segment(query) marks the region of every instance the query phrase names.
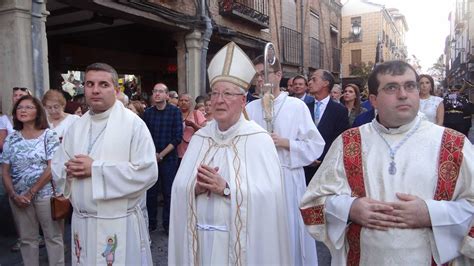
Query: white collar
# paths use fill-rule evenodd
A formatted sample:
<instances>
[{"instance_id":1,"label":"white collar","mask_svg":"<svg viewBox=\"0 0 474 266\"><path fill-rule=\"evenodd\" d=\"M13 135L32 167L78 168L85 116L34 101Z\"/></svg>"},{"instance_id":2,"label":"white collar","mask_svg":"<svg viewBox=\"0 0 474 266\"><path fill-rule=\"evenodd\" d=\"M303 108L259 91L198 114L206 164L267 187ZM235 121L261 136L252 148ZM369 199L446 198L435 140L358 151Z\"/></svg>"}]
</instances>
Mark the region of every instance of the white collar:
<instances>
[{"instance_id":1,"label":"white collar","mask_svg":"<svg viewBox=\"0 0 474 266\"><path fill-rule=\"evenodd\" d=\"M424 119L424 115L420 113L418 113L416 117L410 122L397 128L387 128L381 124L378 120L378 115L373 121L373 126L377 128L381 133L393 135L398 134L402 134L407 132L417 124L417 123L420 119Z\"/></svg>"},{"instance_id":2,"label":"white collar","mask_svg":"<svg viewBox=\"0 0 474 266\"><path fill-rule=\"evenodd\" d=\"M327 105L330 99L330 95L327 96L323 99L320 101L318 101L315 97L315 102L320 102L324 105Z\"/></svg>"},{"instance_id":3,"label":"white collar","mask_svg":"<svg viewBox=\"0 0 474 266\"><path fill-rule=\"evenodd\" d=\"M288 95L288 93L283 91L281 91L279 95L274 100L274 104L276 104L282 102Z\"/></svg>"}]
</instances>

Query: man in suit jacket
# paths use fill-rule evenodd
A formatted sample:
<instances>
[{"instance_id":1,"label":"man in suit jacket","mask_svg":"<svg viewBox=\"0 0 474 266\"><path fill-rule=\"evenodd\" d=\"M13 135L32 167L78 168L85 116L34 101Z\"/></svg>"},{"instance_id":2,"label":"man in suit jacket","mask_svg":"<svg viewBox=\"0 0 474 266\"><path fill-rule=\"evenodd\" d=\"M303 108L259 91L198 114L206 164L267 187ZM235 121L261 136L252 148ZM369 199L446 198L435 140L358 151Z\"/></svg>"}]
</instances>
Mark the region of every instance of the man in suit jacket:
<instances>
[{"instance_id":1,"label":"man in suit jacket","mask_svg":"<svg viewBox=\"0 0 474 266\"><path fill-rule=\"evenodd\" d=\"M302 100L307 104L314 102L314 97L308 94L307 93L307 85L308 85L307 81L305 77L301 75L298 75L293 78L292 90L293 88L293 95L291 96L298 98Z\"/></svg>"},{"instance_id":2,"label":"man in suit jacket","mask_svg":"<svg viewBox=\"0 0 474 266\"><path fill-rule=\"evenodd\" d=\"M319 69L313 73L309 82L309 93L314 96L315 100L307 104L311 114L312 118L316 125L318 130L322 136L326 143L322 154L318 160L305 168L305 175L307 184L308 184L324 158L332 143L342 132L349 128L348 111L344 106L335 102L330 99L330 91L335 82L333 75L328 70Z\"/></svg>"}]
</instances>

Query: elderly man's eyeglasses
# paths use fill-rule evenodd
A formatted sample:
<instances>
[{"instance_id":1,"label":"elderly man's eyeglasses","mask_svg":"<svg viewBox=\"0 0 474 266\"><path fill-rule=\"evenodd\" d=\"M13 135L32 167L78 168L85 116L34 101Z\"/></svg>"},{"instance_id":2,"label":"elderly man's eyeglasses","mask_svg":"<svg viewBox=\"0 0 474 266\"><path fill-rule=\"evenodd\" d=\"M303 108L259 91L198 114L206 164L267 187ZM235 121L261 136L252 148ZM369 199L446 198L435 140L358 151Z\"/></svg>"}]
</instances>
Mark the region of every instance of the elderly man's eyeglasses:
<instances>
[{"instance_id":1,"label":"elderly man's eyeglasses","mask_svg":"<svg viewBox=\"0 0 474 266\"><path fill-rule=\"evenodd\" d=\"M394 94L402 90L400 89L403 87L405 91L409 93L418 92L418 85L416 82L412 81L413 82L406 82L405 84L391 83L386 84L382 89L385 93L390 94Z\"/></svg>"},{"instance_id":2,"label":"elderly man's eyeglasses","mask_svg":"<svg viewBox=\"0 0 474 266\"><path fill-rule=\"evenodd\" d=\"M26 92L28 89L24 87L13 87L12 90L15 91L20 90Z\"/></svg>"},{"instance_id":3,"label":"elderly man's eyeglasses","mask_svg":"<svg viewBox=\"0 0 474 266\"><path fill-rule=\"evenodd\" d=\"M36 109L36 107L32 105L25 105L27 106L18 105L16 109L17 110L25 110L30 111Z\"/></svg>"},{"instance_id":4,"label":"elderly man's eyeglasses","mask_svg":"<svg viewBox=\"0 0 474 266\"><path fill-rule=\"evenodd\" d=\"M225 92L219 93L221 92L214 92L214 91L210 93L211 97L211 99L218 99L220 95L221 96L224 97L222 98L228 100L233 98L234 96L243 95L245 94L241 93L237 93Z\"/></svg>"}]
</instances>

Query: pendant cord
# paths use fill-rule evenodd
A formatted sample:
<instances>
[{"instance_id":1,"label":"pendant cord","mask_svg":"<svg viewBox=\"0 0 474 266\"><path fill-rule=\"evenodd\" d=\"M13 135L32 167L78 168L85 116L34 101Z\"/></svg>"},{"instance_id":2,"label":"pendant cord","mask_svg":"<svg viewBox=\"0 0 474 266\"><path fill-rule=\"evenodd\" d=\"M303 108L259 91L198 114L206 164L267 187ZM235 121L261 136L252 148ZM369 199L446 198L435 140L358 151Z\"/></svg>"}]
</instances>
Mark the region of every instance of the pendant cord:
<instances>
[{"instance_id":1,"label":"pendant cord","mask_svg":"<svg viewBox=\"0 0 474 266\"><path fill-rule=\"evenodd\" d=\"M389 173L393 176L396 172L395 161L395 157L396 153L401 146L417 131L421 123L421 119L419 119L417 123L414 127L414 128L409 131L404 138L393 147L389 144L385 137L382 134L377 127L372 124L373 129L375 130L387 146L389 149L389 155L391 159L391 165L390 163Z\"/></svg>"},{"instance_id":2,"label":"pendant cord","mask_svg":"<svg viewBox=\"0 0 474 266\"><path fill-rule=\"evenodd\" d=\"M107 122L106 124L101 130L96 137L92 140L92 122L91 122L89 130L89 142L88 149L87 151L89 155L91 152L93 147L98 139L102 134L105 130L107 126Z\"/></svg>"}]
</instances>

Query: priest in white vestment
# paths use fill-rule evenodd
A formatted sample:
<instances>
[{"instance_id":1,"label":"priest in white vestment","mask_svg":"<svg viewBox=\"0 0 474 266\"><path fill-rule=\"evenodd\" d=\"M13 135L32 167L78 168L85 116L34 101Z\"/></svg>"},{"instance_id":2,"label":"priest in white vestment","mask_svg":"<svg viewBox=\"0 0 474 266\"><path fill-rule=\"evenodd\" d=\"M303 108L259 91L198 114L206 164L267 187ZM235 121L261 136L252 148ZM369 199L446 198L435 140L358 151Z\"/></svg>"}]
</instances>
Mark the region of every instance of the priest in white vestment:
<instances>
[{"instance_id":1,"label":"priest in white vestment","mask_svg":"<svg viewBox=\"0 0 474 266\"><path fill-rule=\"evenodd\" d=\"M422 113L418 113L419 99L416 71L407 63L400 61L389 61L377 66L369 78L370 99L377 112L377 116L371 123L346 131L334 141L321 166L313 178L301 202L301 212L310 233L329 247L332 257L332 265L428 265L451 262L455 265L474 265L474 231L472 227L474 192L474 150L468 139L458 132L428 122Z\"/></svg>"},{"instance_id":2,"label":"priest in white vestment","mask_svg":"<svg viewBox=\"0 0 474 266\"><path fill-rule=\"evenodd\" d=\"M53 178L72 203L73 209L71 232L71 244L72 265L153 265L150 251L149 236L140 204L144 203L147 189L156 182L158 172L154 146L151 136L144 122L117 100L115 94L118 87L117 73L111 66L101 63L96 63L87 67L85 75L85 94L90 110L72 125L65 135L61 146L52 161Z\"/></svg>"},{"instance_id":3,"label":"priest in white vestment","mask_svg":"<svg viewBox=\"0 0 474 266\"><path fill-rule=\"evenodd\" d=\"M255 73L252 63L241 49L234 43L229 43L217 53L209 65L208 71L212 90L211 99L214 120L194 134L174 181L172 190L168 258L168 265L291 265L289 250L288 225L285 216L287 212L283 177L276 150L268 133L254 122L246 120L242 114L245 103L245 93Z\"/></svg>"},{"instance_id":4,"label":"priest in white vestment","mask_svg":"<svg viewBox=\"0 0 474 266\"><path fill-rule=\"evenodd\" d=\"M299 203L306 189L306 184L303 166L309 165L319 158L323 151L325 143L323 139L312 120L309 110L304 102L297 98L289 97L287 93L280 91L279 86L282 74L280 65L277 58L269 70L269 81L273 85L273 94L275 98L273 102L272 125L273 131L271 135L275 144L283 171L288 209L287 217L290 228L290 246L292 253L292 265L318 265L315 242L305 229L299 210ZM262 99L258 99L247 104L246 110L250 119L267 129ZM255 58L254 62L257 72L257 86L263 87L264 83L263 74L264 70L263 57Z\"/></svg>"}]
</instances>

